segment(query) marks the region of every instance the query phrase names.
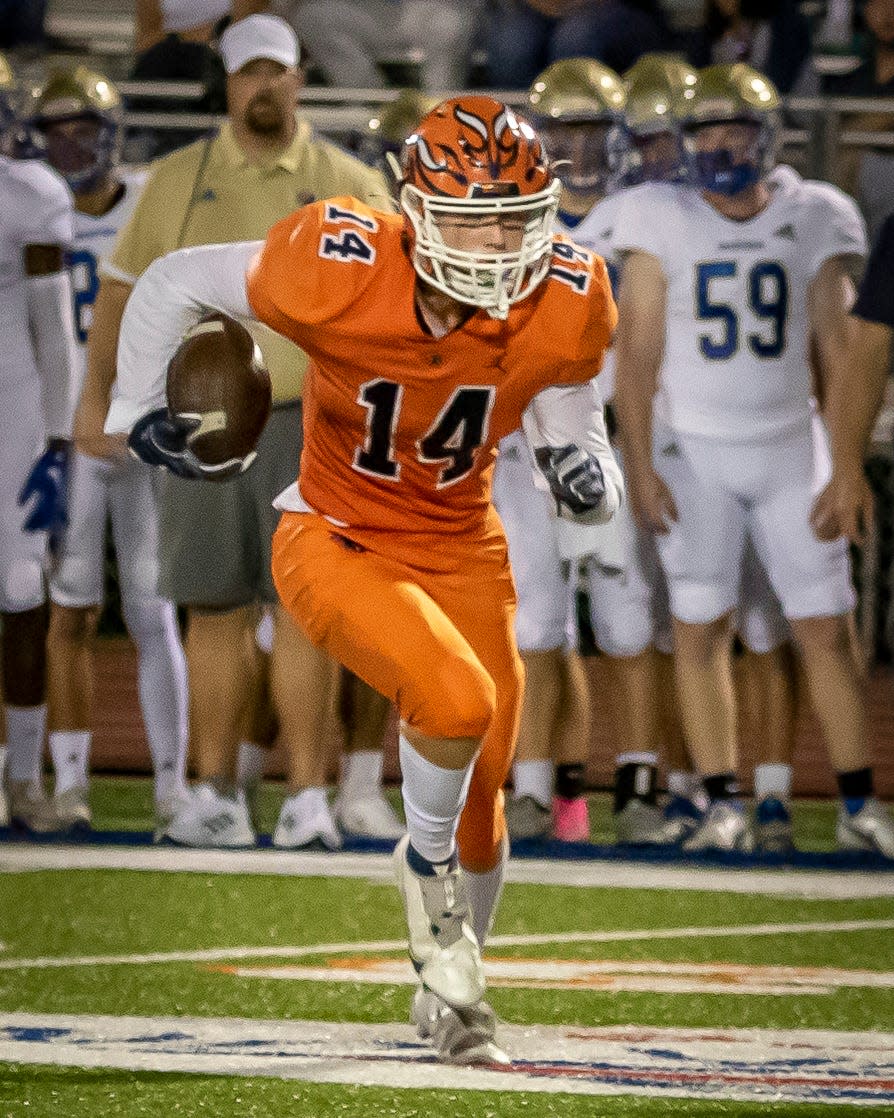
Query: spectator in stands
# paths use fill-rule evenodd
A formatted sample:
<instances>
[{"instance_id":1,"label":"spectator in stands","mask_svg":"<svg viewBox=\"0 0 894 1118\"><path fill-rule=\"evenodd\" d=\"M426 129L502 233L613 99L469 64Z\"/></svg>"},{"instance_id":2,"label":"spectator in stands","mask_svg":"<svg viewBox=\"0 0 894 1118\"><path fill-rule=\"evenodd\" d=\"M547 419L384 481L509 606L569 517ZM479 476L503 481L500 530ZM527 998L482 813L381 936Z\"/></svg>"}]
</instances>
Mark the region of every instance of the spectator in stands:
<instances>
[{"instance_id":1,"label":"spectator in stands","mask_svg":"<svg viewBox=\"0 0 894 1118\"><path fill-rule=\"evenodd\" d=\"M692 51L696 64L702 66L714 63L746 62L767 75L781 92L786 93L792 89L810 54L809 23L796 0L707 0L703 29Z\"/></svg>"},{"instance_id":2,"label":"spectator in stands","mask_svg":"<svg viewBox=\"0 0 894 1118\"><path fill-rule=\"evenodd\" d=\"M262 238L270 226L303 202L344 193L380 206L387 192L380 176L331 145L316 140L295 114L299 83L297 40L287 22L259 13L231 25L221 37L220 48L227 75L228 119L217 133L156 163L132 218L120 236L103 275L95 307L87 379L78 412L75 432L85 452L102 454L102 431L115 374L117 336L124 307L136 278L158 257L181 246ZM259 339L273 380L275 405L252 470L224 484L184 482L165 475L161 487L161 590L188 612L186 647L191 705L191 743L200 781L190 809L176 818L166 832L182 844L198 846L241 846L255 841L244 800L233 783L240 726L254 667L257 604L277 601L270 574L270 541L276 515L270 502L295 478L301 449L301 387L307 357L293 345L269 332ZM277 612L271 667L281 729L290 753L290 791L273 841L280 846L299 845L319 835L332 846L339 841L325 796L326 765L324 725L335 683L334 667L286 616Z\"/></svg>"},{"instance_id":3,"label":"spectator in stands","mask_svg":"<svg viewBox=\"0 0 894 1118\"><path fill-rule=\"evenodd\" d=\"M400 61L411 56L418 61L420 86L428 90L443 92L463 87L467 75L471 45L476 32L478 15L484 0L279 0L278 8L293 25L307 49L311 62L329 85L353 88L382 88L388 84L382 65Z\"/></svg>"},{"instance_id":4,"label":"spectator in stands","mask_svg":"<svg viewBox=\"0 0 894 1118\"><path fill-rule=\"evenodd\" d=\"M867 0L861 13L868 39L865 62L849 73L842 75L825 75L821 82L821 92L836 97L876 97L894 98L894 0ZM841 146L833 180L843 189L857 198L861 205L871 234L877 233L884 219L894 208L894 150L888 147ZM868 112L847 116L846 125L849 130L890 133L894 119L890 113Z\"/></svg>"},{"instance_id":5,"label":"spectator in stands","mask_svg":"<svg viewBox=\"0 0 894 1118\"><path fill-rule=\"evenodd\" d=\"M497 89L516 89L528 87L541 70L556 60L572 57L593 57L620 73L630 67L641 54L668 48L670 34L656 0L491 0L488 40L488 62L491 84Z\"/></svg>"},{"instance_id":6,"label":"spectator in stands","mask_svg":"<svg viewBox=\"0 0 894 1118\"><path fill-rule=\"evenodd\" d=\"M188 106L183 101L154 98L129 98L128 109L138 112L177 112L188 108L198 113L224 113L226 106L225 73L213 45L215 35L222 25L231 18L238 20L266 8L265 0L136 0L135 40L136 59L130 78L139 81L198 81L204 85L204 94ZM162 155L189 142L193 134L173 129L162 132L144 131L130 138L127 155L131 160L144 162Z\"/></svg>"},{"instance_id":7,"label":"spectator in stands","mask_svg":"<svg viewBox=\"0 0 894 1118\"><path fill-rule=\"evenodd\" d=\"M48 0L0 0L0 48L5 49L27 46L40 46L44 40L44 25Z\"/></svg>"},{"instance_id":8,"label":"spectator in stands","mask_svg":"<svg viewBox=\"0 0 894 1118\"><path fill-rule=\"evenodd\" d=\"M894 213L887 217L873 246L850 319L847 352L847 377L841 379L841 387L846 389L830 396L827 409L832 443L833 465L832 478L814 505L812 521L820 539L833 539L843 535L862 544L873 516L874 500L865 474L864 463L874 425L883 404L890 371L894 333Z\"/></svg>"}]
</instances>

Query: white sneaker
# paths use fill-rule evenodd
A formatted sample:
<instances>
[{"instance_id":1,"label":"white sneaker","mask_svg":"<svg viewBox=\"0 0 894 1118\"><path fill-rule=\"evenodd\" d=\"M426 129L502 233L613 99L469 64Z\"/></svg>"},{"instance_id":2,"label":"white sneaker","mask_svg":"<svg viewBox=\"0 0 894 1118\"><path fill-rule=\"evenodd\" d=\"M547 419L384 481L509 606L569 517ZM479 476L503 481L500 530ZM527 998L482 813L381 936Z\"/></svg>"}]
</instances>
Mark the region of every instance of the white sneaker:
<instances>
[{"instance_id":1,"label":"white sneaker","mask_svg":"<svg viewBox=\"0 0 894 1118\"><path fill-rule=\"evenodd\" d=\"M846 850L874 850L889 859L894 859L894 820L882 804L876 798L867 798L863 807L853 815L849 815L844 804L839 804L836 828L836 838L839 849Z\"/></svg>"},{"instance_id":2,"label":"white sneaker","mask_svg":"<svg viewBox=\"0 0 894 1118\"><path fill-rule=\"evenodd\" d=\"M154 799L155 826L153 838L155 842L159 842L166 834L168 826L192 804L192 791L186 786L181 791L159 798Z\"/></svg>"},{"instance_id":3,"label":"white sneaker","mask_svg":"<svg viewBox=\"0 0 894 1118\"><path fill-rule=\"evenodd\" d=\"M289 797L284 801L273 837L273 846L284 849L309 849L333 851L342 847L342 838L333 818L324 789L309 788Z\"/></svg>"},{"instance_id":4,"label":"white sneaker","mask_svg":"<svg viewBox=\"0 0 894 1118\"><path fill-rule=\"evenodd\" d=\"M712 803L703 821L683 843L683 850L689 852L708 851L731 852L735 851L750 852L754 849L754 839L747 816L741 804L737 806L729 801L722 800Z\"/></svg>"},{"instance_id":5,"label":"white sneaker","mask_svg":"<svg viewBox=\"0 0 894 1118\"><path fill-rule=\"evenodd\" d=\"M430 876L414 873L407 860L409 836L405 835L396 846L393 857L397 882L403 898L409 936L409 953L422 983L453 1009L468 1009L482 1000L485 984L479 945L471 926L471 913L461 869Z\"/></svg>"},{"instance_id":6,"label":"white sneaker","mask_svg":"<svg viewBox=\"0 0 894 1118\"><path fill-rule=\"evenodd\" d=\"M466 1009L453 1009L430 990L420 985L414 995L410 1017L420 1039L431 1041L442 1062L459 1065L494 1064L509 1066L511 1062L506 1052L498 1046L495 1039L497 1019L491 1006L483 1000Z\"/></svg>"},{"instance_id":7,"label":"white sneaker","mask_svg":"<svg viewBox=\"0 0 894 1118\"><path fill-rule=\"evenodd\" d=\"M52 804L60 825L65 831L90 831L92 824L92 815L88 800L88 790L86 786L74 786L60 794L54 795Z\"/></svg>"},{"instance_id":8,"label":"white sneaker","mask_svg":"<svg viewBox=\"0 0 894 1118\"><path fill-rule=\"evenodd\" d=\"M199 848L234 848L255 846L256 837L251 825L243 796L238 792L235 798L223 796L211 783L202 783L195 787L190 798L161 830L161 835L180 845Z\"/></svg>"},{"instance_id":9,"label":"white sneaker","mask_svg":"<svg viewBox=\"0 0 894 1118\"><path fill-rule=\"evenodd\" d=\"M405 832L405 827L380 789L376 789L371 796L360 799L348 799L338 795L333 806L333 812L336 823L342 831L356 837L387 840L398 840Z\"/></svg>"},{"instance_id":10,"label":"white sneaker","mask_svg":"<svg viewBox=\"0 0 894 1118\"><path fill-rule=\"evenodd\" d=\"M10 823L34 834L45 834L56 833L63 829L52 803L46 796L41 785L26 781L10 781L8 786Z\"/></svg>"},{"instance_id":11,"label":"white sneaker","mask_svg":"<svg viewBox=\"0 0 894 1118\"><path fill-rule=\"evenodd\" d=\"M676 828L669 824L660 807L633 796L619 812L613 813L613 822L617 843L623 845L646 846L671 846L677 839Z\"/></svg>"}]
</instances>

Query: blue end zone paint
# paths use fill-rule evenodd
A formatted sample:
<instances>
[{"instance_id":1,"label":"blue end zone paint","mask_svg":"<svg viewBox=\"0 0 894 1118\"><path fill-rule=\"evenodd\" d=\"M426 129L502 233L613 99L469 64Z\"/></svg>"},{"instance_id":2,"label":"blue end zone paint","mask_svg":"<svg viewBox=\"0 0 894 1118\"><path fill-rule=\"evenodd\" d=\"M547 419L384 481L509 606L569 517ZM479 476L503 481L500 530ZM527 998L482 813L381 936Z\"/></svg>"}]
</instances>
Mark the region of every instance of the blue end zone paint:
<instances>
[{"instance_id":1,"label":"blue end zone paint","mask_svg":"<svg viewBox=\"0 0 894 1118\"><path fill-rule=\"evenodd\" d=\"M588 861L631 862L658 865L686 865L747 870L788 868L832 871L853 870L894 872L894 862L874 852L846 851L822 852L796 851L787 854L769 853L716 852L684 853L677 848L645 847L564 842L548 839L526 839L512 843L512 856L518 858L553 859L559 861ZM152 831L80 830L65 834L37 835L10 828L0 828L0 842L28 840L40 845L69 845L131 847L147 847L155 845ZM346 836L342 850L349 853L390 853L395 845L393 841ZM273 849L271 835L259 836L257 848Z\"/></svg>"}]
</instances>

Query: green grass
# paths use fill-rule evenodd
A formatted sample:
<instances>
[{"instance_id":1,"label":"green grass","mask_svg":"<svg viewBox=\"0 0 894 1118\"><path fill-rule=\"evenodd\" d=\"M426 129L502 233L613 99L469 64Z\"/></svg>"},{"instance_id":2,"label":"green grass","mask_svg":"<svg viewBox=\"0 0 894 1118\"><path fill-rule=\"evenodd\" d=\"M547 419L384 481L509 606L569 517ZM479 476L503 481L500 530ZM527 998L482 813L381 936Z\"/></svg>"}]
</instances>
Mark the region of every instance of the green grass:
<instances>
[{"instance_id":1,"label":"green grass","mask_svg":"<svg viewBox=\"0 0 894 1118\"><path fill-rule=\"evenodd\" d=\"M714 1100L654 1099L639 1097L578 1097L567 1094L550 1096L519 1093L427 1091L309 1084L260 1078L232 1078L177 1074L135 1073L112 1070L88 1070L0 1065L0 1118L156 1118L237 1115L241 1118L482 1118L662 1118L763 1118L837 1118L858 1108L811 1104L739 1103ZM872 1115L894 1115L894 1107L872 1107Z\"/></svg>"},{"instance_id":2,"label":"green grass","mask_svg":"<svg viewBox=\"0 0 894 1118\"><path fill-rule=\"evenodd\" d=\"M6 946L3 957L107 955L272 945L304 945L403 938L404 924L398 892L388 883L342 879L84 870L27 872L0 876L0 938ZM499 949L500 955L526 957L671 962L722 962L894 970L894 936L889 930L742 936L736 925L894 918L892 899L833 900L710 892L510 885L505 892L495 932L506 935L556 934L557 942L537 947ZM186 1115L410 1118L421 1116L612 1118L631 1115L834 1117L855 1107L563 1095L428 1091L305 1084L274 1079L70 1069L0 1063L0 1117ZM411 993L408 986L309 982L240 977L199 963L169 962L0 970L0 1011L199 1016L370 1022L405 1021ZM827 995L662 994L587 990L492 989L490 997L501 1018L514 1023L592 1026L622 1024L720 1028L732 1026L890 1031L894 1025L894 990L845 987ZM99 827L144 830L151 826L151 788L146 780L96 780L92 797ZM728 936L568 944L561 941L562 932L700 927L728 927ZM820 844L831 834L834 807L801 803L795 814L800 840ZM594 834L607 837L607 797L594 797ZM266 787L262 809L268 827L275 819L282 793ZM894 1115L894 1106L871 1110Z\"/></svg>"}]
</instances>

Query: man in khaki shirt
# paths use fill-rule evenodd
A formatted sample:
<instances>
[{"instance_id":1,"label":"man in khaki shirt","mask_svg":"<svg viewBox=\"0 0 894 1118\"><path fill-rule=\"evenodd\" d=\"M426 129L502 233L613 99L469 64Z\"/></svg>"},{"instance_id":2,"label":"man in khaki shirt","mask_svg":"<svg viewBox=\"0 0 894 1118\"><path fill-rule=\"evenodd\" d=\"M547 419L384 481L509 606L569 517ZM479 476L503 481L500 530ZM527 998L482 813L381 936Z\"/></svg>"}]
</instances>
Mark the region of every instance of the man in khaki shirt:
<instances>
[{"instance_id":1,"label":"man in khaki shirt","mask_svg":"<svg viewBox=\"0 0 894 1118\"><path fill-rule=\"evenodd\" d=\"M307 357L292 343L268 330L252 326L273 380L274 411L260 442L258 460L245 475L224 483L185 481L164 474L160 479L160 591L186 609L192 752L199 779L191 804L164 829L166 834L185 845L243 846L255 838L242 791L234 792L240 730L252 741L257 739L260 660L254 634L262 608L277 602L270 574L270 543L276 519L271 500L297 476L302 440L300 395ZM271 15L253 15L230 26L221 37L221 53L227 73L228 119L217 133L157 161L130 223L123 229L104 271L91 330L88 374L75 421L75 436L82 451L101 456L120 453L120 445L101 434L114 378L117 340L124 307L137 277L158 257L184 246L263 238L272 225L299 206L319 198L351 194L382 209L389 195L381 176L331 144L317 140L294 113L300 85L297 39L287 23ZM337 678L333 667L276 607L270 682L280 726L290 753L289 792L273 842L280 846L337 845L341 842L325 796L327 722ZM247 779L259 775L266 753L244 742L238 765ZM365 707L382 705L364 695ZM371 764L365 752L359 752L360 764Z\"/></svg>"}]
</instances>

